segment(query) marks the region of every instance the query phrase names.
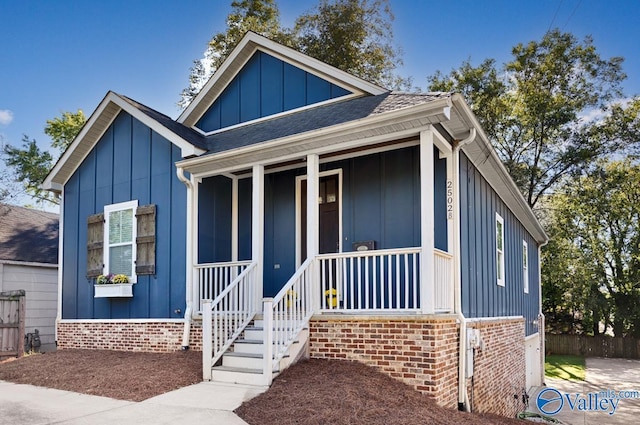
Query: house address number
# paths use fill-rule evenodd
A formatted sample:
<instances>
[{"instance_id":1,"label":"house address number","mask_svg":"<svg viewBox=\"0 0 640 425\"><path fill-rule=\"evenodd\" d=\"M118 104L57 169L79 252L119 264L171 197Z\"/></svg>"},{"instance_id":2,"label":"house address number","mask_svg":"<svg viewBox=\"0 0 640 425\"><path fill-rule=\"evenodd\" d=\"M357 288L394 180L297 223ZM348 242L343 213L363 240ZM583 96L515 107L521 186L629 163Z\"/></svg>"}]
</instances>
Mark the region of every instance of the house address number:
<instances>
[{"instance_id":1,"label":"house address number","mask_svg":"<svg viewBox=\"0 0 640 425\"><path fill-rule=\"evenodd\" d=\"M447 190L446 192L447 198L446 202L447 206L447 218L449 219L453 219L453 213L454 209L453 204L453 183L451 180L447 180L446 183Z\"/></svg>"}]
</instances>

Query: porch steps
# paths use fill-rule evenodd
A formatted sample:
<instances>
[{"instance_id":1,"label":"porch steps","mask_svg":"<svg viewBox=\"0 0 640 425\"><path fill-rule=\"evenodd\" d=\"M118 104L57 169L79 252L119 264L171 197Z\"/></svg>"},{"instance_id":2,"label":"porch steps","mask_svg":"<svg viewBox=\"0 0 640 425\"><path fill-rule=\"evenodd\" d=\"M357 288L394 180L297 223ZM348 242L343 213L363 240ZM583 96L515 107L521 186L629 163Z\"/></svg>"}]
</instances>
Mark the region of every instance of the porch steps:
<instances>
[{"instance_id":1,"label":"porch steps","mask_svg":"<svg viewBox=\"0 0 640 425\"><path fill-rule=\"evenodd\" d=\"M223 356L220 364L212 368L212 380L218 382L233 383L249 385L265 385L263 374L264 332L262 321L258 319L244 330L244 337L235 341L233 349L226 352ZM305 328L273 371L274 379L279 373L298 359L306 343L309 331Z\"/></svg>"}]
</instances>

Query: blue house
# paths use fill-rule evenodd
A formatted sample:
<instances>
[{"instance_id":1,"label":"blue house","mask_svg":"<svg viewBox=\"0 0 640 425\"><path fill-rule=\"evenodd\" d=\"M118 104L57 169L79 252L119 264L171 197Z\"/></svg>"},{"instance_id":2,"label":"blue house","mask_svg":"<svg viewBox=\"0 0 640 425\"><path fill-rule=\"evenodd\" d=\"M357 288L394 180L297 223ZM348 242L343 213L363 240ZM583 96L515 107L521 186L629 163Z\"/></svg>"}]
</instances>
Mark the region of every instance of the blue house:
<instances>
[{"instance_id":1,"label":"blue house","mask_svg":"<svg viewBox=\"0 0 640 425\"><path fill-rule=\"evenodd\" d=\"M221 381L266 384L301 356L363 361L433 397L442 405L510 415L521 407L513 400L530 386L542 383L543 331L540 298L539 250L548 238L508 174L464 99L455 93L399 93L374 85L256 34L249 32L176 121L120 94L109 92L43 183L45 188L61 194L61 310L57 331L59 347L162 351L190 348L203 351L203 378ZM129 283L96 285L98 275L125 274Z\"/></svg>"}]
</instances>

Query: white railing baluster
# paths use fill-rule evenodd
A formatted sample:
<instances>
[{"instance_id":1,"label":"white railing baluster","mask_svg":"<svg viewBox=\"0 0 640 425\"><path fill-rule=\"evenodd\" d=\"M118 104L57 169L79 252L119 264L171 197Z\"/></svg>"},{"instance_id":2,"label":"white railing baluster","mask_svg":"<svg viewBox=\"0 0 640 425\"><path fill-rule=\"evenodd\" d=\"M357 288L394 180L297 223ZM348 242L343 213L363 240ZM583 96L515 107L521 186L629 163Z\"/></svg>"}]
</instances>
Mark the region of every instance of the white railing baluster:
<instances>
[{"instance_id":1,"label":"white railing baluster","mask_svg":"<svg viewBox=\"0 0 640 425\"><path fill-rule=\"evenodd\" d=\"M198 288L200 294L196 294L199 301L199 312L202 312L202 299L214 299L240 275L251 263L250 261L239 261L237 262L227 262L200 264L196 265L194 269L198 270L199 282Z\"/></svg>"}]
</instances>

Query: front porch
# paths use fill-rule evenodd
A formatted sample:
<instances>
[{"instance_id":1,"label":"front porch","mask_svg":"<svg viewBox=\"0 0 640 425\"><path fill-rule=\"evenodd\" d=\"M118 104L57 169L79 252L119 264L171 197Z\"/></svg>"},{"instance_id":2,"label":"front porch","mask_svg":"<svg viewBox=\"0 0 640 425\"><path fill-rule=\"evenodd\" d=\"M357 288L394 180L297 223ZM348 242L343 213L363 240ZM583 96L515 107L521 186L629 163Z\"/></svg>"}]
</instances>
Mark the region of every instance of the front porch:
<instances>
[{"instance_id":1,"label":"front porch","mask_svg":"<svg viewBox=\"0 0 640 425\"><path fill-rule=\"evenodd\" d=\"M308 154L300 158L275 157L256 165L241 164L217 169L215 163L178 171L191 171L189 198L190 210L188 228L192 243L188 255L192 260L190 300L194 314L202 314L204 379L214 379L223 372L239 372L237 357L241 356L245 371L260 376L246 382L269 384L273 376L295 359L295 345L304 346L310 317L322 315L388 315L413 317L455 312L453 230L455 186L451 145L430 125L416 136L358 146L336 145L329 151Z\"/></svg>"}]
</instances>

